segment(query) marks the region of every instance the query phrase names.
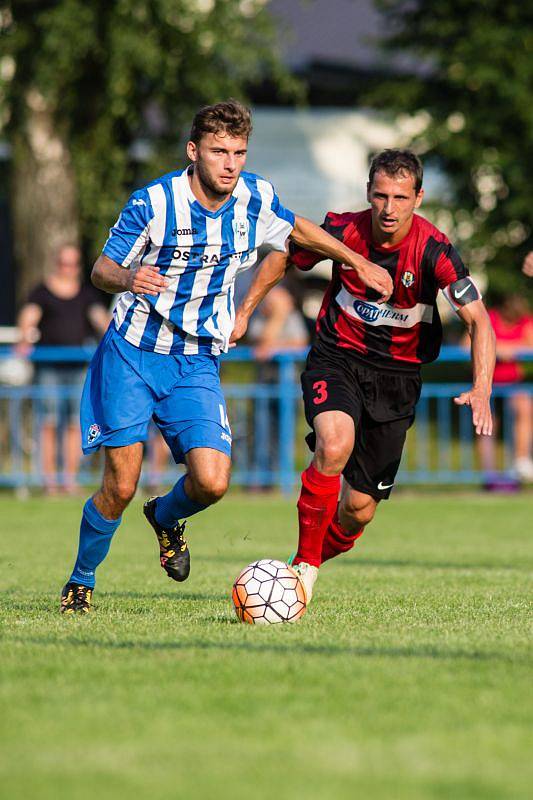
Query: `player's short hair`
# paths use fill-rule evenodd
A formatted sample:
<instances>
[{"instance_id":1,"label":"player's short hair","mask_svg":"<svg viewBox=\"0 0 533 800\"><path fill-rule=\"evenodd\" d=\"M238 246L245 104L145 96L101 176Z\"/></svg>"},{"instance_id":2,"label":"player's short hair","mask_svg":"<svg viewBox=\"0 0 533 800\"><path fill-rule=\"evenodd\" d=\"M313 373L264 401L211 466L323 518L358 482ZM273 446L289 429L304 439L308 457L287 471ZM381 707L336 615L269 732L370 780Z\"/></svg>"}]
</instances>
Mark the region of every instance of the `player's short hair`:
<instances>
[{"instance_id":1,"label":"player's short hair","mask_svg":"<svg viewBox=\"0 0 533 800\"><path fill-rule=\"evenodd\" d=\"M416 194L421 190L423 179L423 167L421 161L415 153L406 149L386 149L374 157L371 162L369 174L369 184L371 184L377 171L383 172L392 177L406 175L412 175L414 179Z\"/></svg>"},{"instance_id":2,"label":"player's short hair","mask_svg":"<svg viewBox=\"0 0 533 800\"><path fill-rule=\"evenodd\" d=\"M237 100L231 98L226 101L211 105L205 106L198 111L193 120L189 139L197 145L203 136L208 133L224 133L236 138L249 138L252 128L251 113L249 109Z\"/></svg>"}]
</instances>

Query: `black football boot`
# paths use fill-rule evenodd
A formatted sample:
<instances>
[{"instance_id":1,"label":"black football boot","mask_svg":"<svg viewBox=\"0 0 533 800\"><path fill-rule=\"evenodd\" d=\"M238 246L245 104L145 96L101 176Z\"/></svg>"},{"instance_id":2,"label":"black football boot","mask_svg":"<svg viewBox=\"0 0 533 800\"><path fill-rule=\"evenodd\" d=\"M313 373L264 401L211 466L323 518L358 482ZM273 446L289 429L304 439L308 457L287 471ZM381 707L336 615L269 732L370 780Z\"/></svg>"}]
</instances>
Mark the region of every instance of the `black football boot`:
<instances>
[{"instance_id":1,"label":"black football boot","mask_svg":"<svg viewBox=\"0 0 533 800\"><path fill-rule=\"evenodd\" d=\"M62 614L85 614L90 613L93 589L80 584L68 582L63 588L61 595L61 604L60 608Z\"/></svg>"},{"instance_id":2,"label":"black football boot","mask_svg":"<svg viewBox=\"0 0 533 800\"><path fill-rule=\"evenodd\" d=\"M155 509L157 497L153 497L144 503L143 512L146 518L156 533L160 549L160 564L170 578L179 582L185 581L188 577L190 572L190 553L184 536L185 522L179 523L172 529L164 529L157 522L155 516Z\"/></svg>"}]
</instances>

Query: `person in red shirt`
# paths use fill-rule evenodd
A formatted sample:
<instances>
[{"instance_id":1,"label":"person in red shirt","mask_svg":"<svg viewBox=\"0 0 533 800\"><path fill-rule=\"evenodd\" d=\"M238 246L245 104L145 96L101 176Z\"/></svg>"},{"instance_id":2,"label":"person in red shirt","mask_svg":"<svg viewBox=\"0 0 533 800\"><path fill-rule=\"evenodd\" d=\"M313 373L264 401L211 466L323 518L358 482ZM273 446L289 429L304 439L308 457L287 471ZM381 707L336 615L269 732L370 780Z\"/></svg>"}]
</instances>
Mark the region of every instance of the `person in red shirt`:
<instances>
[{"instance_id":1,"label":"person in red shirt","mask_svg":"<svg viewBox=\"0 0 533 800\"><path fill-rule=\"evenodd\" d=\"M421 387L420 366L438 358L443 330L435 301L441 288L452 306L464 322L472 338L473 388L454 399L458 405L470 405L476 434L492 434L490 398L495 358L495 341L488 314L459 254L440 230L415 213L423 198L421 162L414 153L404 150L385 150L372 160L367 187L369 210L339 214L328 213L322 227L359 254L386 269L395 286L388 302L363 284L355 274L338 261L333 264L332 278L317 319L315 339L301 380L307 421L314 431L306 438L315 456L302 475L302 487L298 503L299 545L293 564L303 581L309 602L321 563L351 549L373 517L380 501L388 498L394 484L408 428L412 425ZM270 254L261 266L238 311L232 339L236 341L243 335L253 309L283 274L287 260L283 254ZM291 246L288 260L301 269L310 269L324 257L298 246Z\"/></svg>"},{"instance_id":2,"label":"person in red shirt","mask_svg":"<svg viewBox=\"0 0 533 800\"><path fill-rule=\"evenodd\" d=\"M509 294L498 305L489 311L489 316L496 335L496 351L497 359L494 374L494 383L501 385L517 385L517 390L510 398L511 407L513 411L514 445L514 467L518 478L527 481L533 481L533 461L531 457L531 451L533 440L533 405L531 396L518 388L525 379L524 367L517 361L517 354L520 350L533 347L533 316L530 312L526 299L521 294ZM481 456L484 468L487 473L494 472L494 448L492 439L482 437L480 444Z\"/></svg>"}]
</instances>

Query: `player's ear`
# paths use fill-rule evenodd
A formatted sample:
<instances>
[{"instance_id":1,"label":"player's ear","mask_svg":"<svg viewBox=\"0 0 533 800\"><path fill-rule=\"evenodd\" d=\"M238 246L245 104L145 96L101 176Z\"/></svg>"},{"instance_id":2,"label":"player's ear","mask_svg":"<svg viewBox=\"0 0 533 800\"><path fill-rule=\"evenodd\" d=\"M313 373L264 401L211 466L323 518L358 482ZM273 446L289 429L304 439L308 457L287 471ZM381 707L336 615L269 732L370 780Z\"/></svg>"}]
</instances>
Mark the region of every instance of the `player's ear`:
<instances>
[{"instance_id":1,"label":"player's ear","mask_svg":"<svg viewBox=\"0 0 533 800\"><path fill-rule=\"evenodd\" d=\"M416 196L415 204L415 208L419 208L422 202L424 195L424 191L425 190L421 189L420 190Z\"/></svg>"},{"instance_id":2,"label":"player's ear","mask_svg":"<svg viewBox=\"0 0 533 800\"><path fill-rule=\"evenodd\" d=\"M197 146L195 142L189 140L186 147L186 152L188 157L191 162L196 162L197 158Z\"/></svg>"},{"instance_id":3,"label":"player's ear","mask_svg":"<svg viewBox=\"0 0 533 800\"><path fill-rule=\"evenodd\" d=\"M371 188L371 183L368 181L366 185L367 191L367 200L370 204L371 200L370 194Z\"/></svg>"}]
</instances>

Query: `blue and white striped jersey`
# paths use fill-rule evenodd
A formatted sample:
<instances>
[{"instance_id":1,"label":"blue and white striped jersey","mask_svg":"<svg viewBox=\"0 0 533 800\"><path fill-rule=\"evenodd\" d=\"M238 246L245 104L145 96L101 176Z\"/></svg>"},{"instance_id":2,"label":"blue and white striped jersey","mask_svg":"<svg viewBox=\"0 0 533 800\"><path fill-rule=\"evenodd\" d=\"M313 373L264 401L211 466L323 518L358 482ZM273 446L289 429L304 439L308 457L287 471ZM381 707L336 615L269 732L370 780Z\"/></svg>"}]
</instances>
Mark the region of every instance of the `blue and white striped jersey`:
<instances>
[{"instance_id":1,"label":"blue and white striped jersey","mask_svg":"<svg viewBox=\"0 0 533 800\"><path fill-rule=\"evenodd\" d=\"M200 353L218 354L227 350L234 321L234 284L237 273L252 266L257 261L257 248L264 244L283 252L286 240L294 226L294 214L282 206L271 184L258 176L243 171L231 196L216 213L205 209L196 199L190 187L187 169L167 174L132 194L111 231L103 250L105 255L125 268L146 264L157 265L170 284L159 296L146 296L125 292L120 296L114 312L116 328L127 341L140 348L163 353L194 355Z\"/></svg>"}]
</instances>

